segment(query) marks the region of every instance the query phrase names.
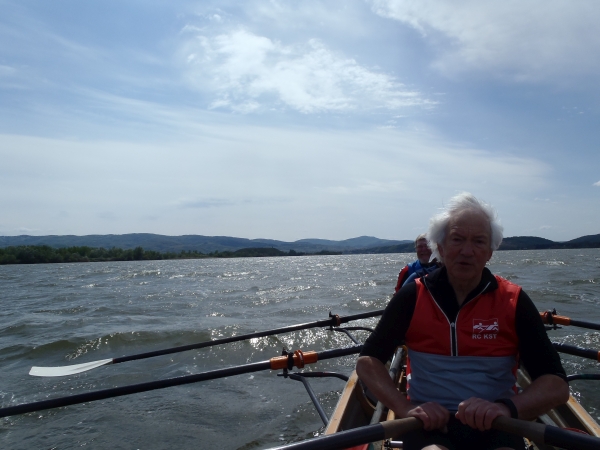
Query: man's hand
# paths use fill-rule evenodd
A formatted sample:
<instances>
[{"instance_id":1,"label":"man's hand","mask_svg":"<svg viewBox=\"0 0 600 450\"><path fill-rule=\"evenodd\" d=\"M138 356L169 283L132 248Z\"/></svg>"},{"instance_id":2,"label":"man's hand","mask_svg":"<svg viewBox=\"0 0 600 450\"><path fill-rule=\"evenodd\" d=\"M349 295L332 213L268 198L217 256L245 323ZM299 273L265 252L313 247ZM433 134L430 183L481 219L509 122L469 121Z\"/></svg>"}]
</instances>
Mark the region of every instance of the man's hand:
<instances>
[{"instance_id":1,"label":"man's hand","mask_svg":"<svg viewBox=\"0 0 600 450\"><path fill-rule=\"evenodd\" d=\"M494 419L500 416L511 417L510 411L507 406L503 404L490 402L479 398L472 397L460 403L455 417L464 424L481 431L492 429L490 428Z\"/></svg>"},{"instance_id":2,"label":"man's hand","mask_svg":"<svg viewBox=\"0 0 600 450\"><path fill-rule=\"evenodd\" d=\"M428 431L440 429L444 429L450 417L450 413L446 408L435 402L428 402L408 410L404 415L404 417L415 417L419 419L423 422L423 428Z\"/></svg>"}]
</instances>

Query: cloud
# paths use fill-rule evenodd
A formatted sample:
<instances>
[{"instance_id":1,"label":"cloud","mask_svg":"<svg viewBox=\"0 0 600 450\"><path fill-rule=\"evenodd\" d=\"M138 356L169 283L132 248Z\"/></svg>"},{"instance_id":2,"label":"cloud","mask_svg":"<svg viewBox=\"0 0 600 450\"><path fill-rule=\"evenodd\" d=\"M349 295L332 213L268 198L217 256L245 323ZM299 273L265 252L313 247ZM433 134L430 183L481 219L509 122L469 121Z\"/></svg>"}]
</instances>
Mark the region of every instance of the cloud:
<instances>
[{"instance_id":1,"label":"cloud","mask_svg":"<svg viewBox=\"0 0 600 450\"><path fill-rule=\"evenodd\" d=\"M595 56L600 50L600 35L597 31L597 24L600 20L600 10L594 2L566 2L559 0L529 0L525 1L509 0L501 2L483 2L476 0L462 0L450 2L439 0L402 1L398 0L370 0L372 10L378 15L402 22L414 28L431 44L436 46L440 54L433 65L444 74L451 75L467 71L482 71L518 80L532 80L559 79L566 75L593 75L598 69L600 64Z\"/></svg>"},{"instance_id":2,"label":"cloud","mask_svg":"<svg viewBox=\"0 0 600 450\"><path fill-rule=\"evenodd\" d=\"M176 204L179 208L208 208L228 206L234 205L233 201L225 199L211 198L206 199L185 199L177 201Z\"/></svg>"},{"instance_id":3,"label":"cloud","mask_svg":"<svg viewBox=\"0 0 600 450\"><path fill-rule=\"evenodd\" d=\"M597 182L592 185L599 187L600 187L600 181Z\"/></svg>"},{"instance_id":4,"label":"cloud","mask_svg":"<svg viewBox=\"0 0 600 450\"><path fill-rule=\"evenodd\" d=\"M5 65L0 65L0 77L5 77L12 76L16 75L17 71L14 67L9 66Z\"/></svg>"},{"instance_id":5,"label":"cloud","mask_svg":"<svg viewBox=\"0 0 600 450\"><path fill-rule=\"evenodd\" d=\"M333 194L342 195L354 195L368 193L377 193L381 194L402 192L406 193L410 192L411 187L406 185L406 183L401 181L388 181L370 180L359 180L356 184L335 186L325 189Z\"/></svg>"},{"instance_id":6,"label":"cloud","mask_svg":"<svg viewBox=\"0 0 600 450\"><path fill-rule=\"evenodd\" d=\"M24 224L40 231L36 234L51 234L49 230L68 230L74 234L117 233L146 231L167 234L241 235L245 237L300 238L313 235L328 237L352 237L369 230L380 236L406 236L402 230L426 224L431 213L455 192L467 190L495 204L504 197L509 206L525 192L536 193L548 187L551 170L543 161L487 151L459 144L452 144L431 130L412 132L397 130L356 130L344 132L246 125L244 116L233 116L226 126L215 121L197 129L192 123L186 131L189 141L134 143L126 141L102 141L40 138L0 135L0 202L4 209L4 228L12 230ZM186 114L176 110L164 116L171 121ZM62 218L56 211L78 211ZM14 190L17 179L22 189ZM157 217L151 224L148 216Z\"/></svg>"},{"instance_id":7,"label":"cloud","mask_svg":"<svg viewBox=\"0 0 600 450\"><path fill-rule=\"evenodd\" d=\"M101 211L96 214L96 216L97 218L105 220L109 220L113 221L113 220L117 219L117 217L113 212L107 211Z\"/></svg>"},{"instance_id":8,"label":"cloud","mask_svg":"<svg viewBox=\"0 0 600 450\"><path fill-rule=\"evenodd\" d=\"M419 92L409 89L392 76L360 65L355 59L349 58L332 51L318 39L311 39L302 44L288 45L242 29L213 36L196 34L186 42L181 51L186 63L186 74L190 84L196 89L216 95L211 104L211 108L223 108L245 113L261 110L289 108L306 114L324 112L343 112L361 110L394 110L411 106L430 106L435 103L424 98Z\"/></svg>"}]
</instances>

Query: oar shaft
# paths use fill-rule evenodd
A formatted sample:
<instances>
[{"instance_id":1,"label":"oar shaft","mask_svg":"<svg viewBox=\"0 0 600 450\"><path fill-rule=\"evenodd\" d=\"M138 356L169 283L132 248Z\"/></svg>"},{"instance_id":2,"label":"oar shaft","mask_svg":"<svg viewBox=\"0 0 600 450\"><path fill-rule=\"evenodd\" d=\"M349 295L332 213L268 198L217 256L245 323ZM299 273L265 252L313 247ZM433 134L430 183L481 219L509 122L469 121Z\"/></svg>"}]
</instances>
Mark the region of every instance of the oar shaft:
<instances>
[{"instance_id":1,"label":"oar shaft","mask_svg":"<svg viewBox=\"0 0 600 450\"><path fill-rule=\"evenodd\" d=\"M348 316L334 316L328 319L319 321L295 325L259 332L219 339L165 349L137 354L114 358L112 363L115 364L123 362L159 356L191 350L198 349L256 338L287 333L312 328L330 326L335 326L339 324L361 319L382 315L384 310L377 310Z\"/></svg>"},{"instance_id":2,"label":"oar shaft","mask_svg":"<svg viewBox=\"0 0 600 450\"><path fill-rule=\"evenodd\" d=\"M394 420L366 426L355 429L340 432L297 443L276 447L269 450L325 450L344 449L350 447L400 436L405 433L422 427L422 422L415 418L408 418Z\"/></svg>"},{"instance_id":3,"label":"oar shaft","mask_svg":"<svg viewBox=\"0 0 600 450\"><path fill-rule=\"evenodd\" d=\"M273 362L278 357L270 360L190 375L107 389L64 397L8 407L0 409L0 417L5 417L37 411L115 397L158 389L204 381L231 376L255 372L272 368ZM324 360L359 353L363 346L354 346L346 348L326 350L317 353L317 360Z\"/></svg>"},{"instance_id":4,"label":"oar shaft","mask_svg":"<svg viewBox=\"0 0 600 450\"><path fill-rule=\"evenodd\" d=\"M270 368L270 361L265 361L241 366L211 371L197 374L154 381L101 390L97 391L69 396L3 408L0 408L0 417L4 417L49 409L110 398L153 390L203 381L219 378L264 370Z\"/></svg>"},{"instance_id":5,"label":"oar shaft","mask_svg":"<svg viewBox=\"0 0 600 450\"><path fill-rule=\"evenodd\" d=\"M600 449L600 439L593 436L561 429L557 427L546 426L544 437L544 443L549 444L553 446L570 450L596 450Z\"/></svg>"},{"instance_id":6,"label":"oar shaft","mask_svg":"<svg viewBox=\"0 0 600 450\"><path fill-rule=\"evenodd\" d=\"M580 347L564 344L553 342L552 344L557 351L581 357L595 360L600 362L600 352L596 350L592 349L588 349Z\"/></svg>"},{"instance_id":7,"label":"oar shaft","mask_svg":"<svg viewBox=\"0 0 600 450\"><path fill-rule=\"evenodd\" d=\"M497 417L492 424L492 427L499 430L525 437L536 443L542 444L546 444L570 450L598 450L600 447L600 439L592 436L538 423L503 417Z\"/></svg>"},{"instance_id":8,"label":"oar shaft","mask_svg":"<svg viewBox=\"0 0 600 450\"><path fill-rule=\"evenodd\" d=\"M571 319L570 321L570 325L585 328L597 330L600 330L600 324L584 321Z\"/></svg>"},{"instance_id":9,"label":"oar shaft","mask_svg":"<svg viewBox=\"0 0 600 450\"><path fill-rule=\"evenodd\" d=\"M422 427L422 422L415 418L406 418L383 422L337 433L297 443L276 447L269 450L324 450L343 449L349 447L392 438L397 438L410 431L416 430ZM600 439L592 436L538 423L503 417L497 417L492 424L492 428L525 437L539 444L547 444L570 450L598 450L600 446Z\"/></svg>"}]
</instances>

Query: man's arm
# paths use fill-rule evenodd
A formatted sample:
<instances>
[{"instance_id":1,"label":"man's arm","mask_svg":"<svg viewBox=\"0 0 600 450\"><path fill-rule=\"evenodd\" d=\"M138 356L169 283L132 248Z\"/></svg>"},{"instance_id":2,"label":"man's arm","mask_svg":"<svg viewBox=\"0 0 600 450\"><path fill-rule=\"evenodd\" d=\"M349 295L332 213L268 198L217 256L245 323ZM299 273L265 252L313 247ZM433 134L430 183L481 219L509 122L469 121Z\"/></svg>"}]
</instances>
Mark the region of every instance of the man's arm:
<instances>
[{"instance_id":1,"label":"man's arm","mask_svg":"<svg viewBox=\"0 0 600 450\"><path fill-rule=\"evenodd\" d=\"M555 407L567 402L569 398L569 387L565 380L555 375L542 375L519 394L510 398L516 408L519 419L529 420L533 419ZM499 403L494 403L478 398L471 398L460 403L455 417L463 423L481 431L490 429L494 419L500 416L511 417L510 409L506 405Z\"/></svg>"},{"instance_id":2,"label":"man's arm","mask_svg":"<svg viewBox=\"0 0 600 450\"><path fill-rule=\"evenodd\" d=\"M447 423L450 414L447 409L436 403L427 403L417 407L411 404L396 388L383 362L388 360L398 346L403 344L406 331L410 325L416 302L416 284L412 283L404 287L392 298L374 331L366 341L357 362L356 369L358 376L374 395L379 400L395 413L397 417L404 418L410 416L423 420L425 430L431 430L441 428Z\"/></svg>"},{"instance_id":3,"label":"man's arm","mask_svg":"<svg viewBox=\"0 0 600 450\"><path fill-rule=\"evenodd\" d=\"M360 356L357 361L356 371L360 379L368 388L373 395L390 409L393 410L398 417L405 417L406 413L412 406L405 396L398 391L384 364L377 358L369 356Z\"/></svg>"},{"instance_id":4,"label":"man's arm","mask_svg":"<svg viewBox=\"0 0 600 450\"><path fill-rule=\"evenodd\" d=\"M569 387L566 381L559 376L547 374L541 376L534 381L518 395L512 397L511 399L517 408L519 414L519 418L526 420L530 420L535 418L558 406L567 402L569 398Z\"/></svg>"},{"instance_id":5,"label":"man's arm","mask_svg":"<svg viewBox=\"0 0 600 450\"><path fill-rule=\"evenodd\" d=\"M387 370L383 364L379 359L368 356L360 356L357 362L356 369L358 376L376 398L395 413L397 418L416 417L422 421L425 430L441 429L445 426L449 419L450 414L448 410L437 403L428 403L418 406L412 405L406 397L397 390Z\"/></svg>"}]
</instances>

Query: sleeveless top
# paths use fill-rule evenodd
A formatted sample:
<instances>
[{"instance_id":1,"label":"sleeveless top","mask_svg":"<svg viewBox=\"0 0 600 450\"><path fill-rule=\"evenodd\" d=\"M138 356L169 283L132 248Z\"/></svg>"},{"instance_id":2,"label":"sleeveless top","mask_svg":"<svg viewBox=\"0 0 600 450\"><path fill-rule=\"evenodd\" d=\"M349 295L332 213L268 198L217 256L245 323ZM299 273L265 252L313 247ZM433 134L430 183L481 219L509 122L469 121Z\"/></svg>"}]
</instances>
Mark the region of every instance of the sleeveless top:
<instances>
[{"instance_id":1,"label":"sleeveless top","mask_svg":"<svg viewBox=\"0 0 600 450\"><path fill-rule=\"evenodd\" d=\"M417 287L417 299L414 313L405 337L408 350L407 387L408 398L415 404L435 401L452 411L456 411L460 402L471 397L476 397L491 401L516 395L516 373L518 366L518 340L515 327L515 312L521 287L495 275L499 287L487 293L484 288L480 294L462 305L454 322L449 320L421 280L415 280Z\"/></svg>"}]
</instances>

